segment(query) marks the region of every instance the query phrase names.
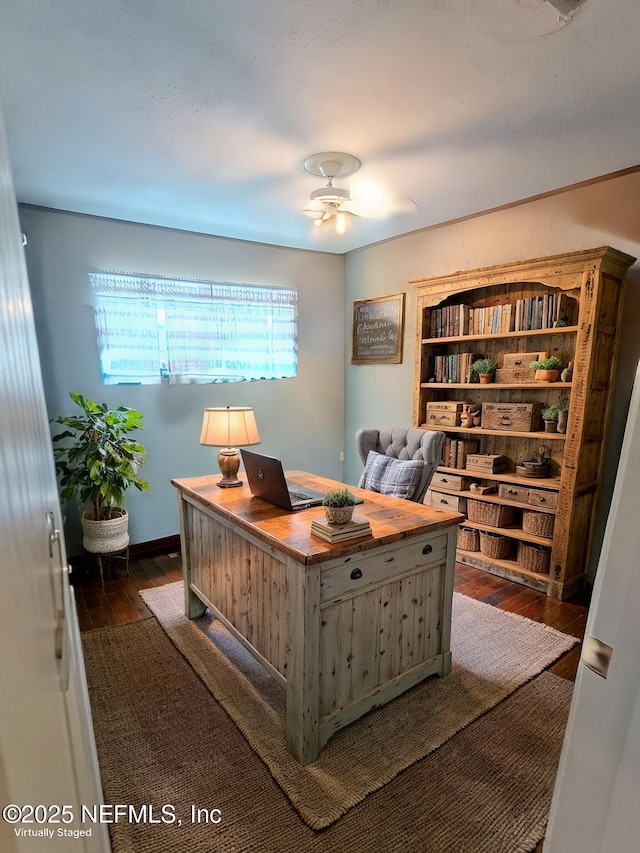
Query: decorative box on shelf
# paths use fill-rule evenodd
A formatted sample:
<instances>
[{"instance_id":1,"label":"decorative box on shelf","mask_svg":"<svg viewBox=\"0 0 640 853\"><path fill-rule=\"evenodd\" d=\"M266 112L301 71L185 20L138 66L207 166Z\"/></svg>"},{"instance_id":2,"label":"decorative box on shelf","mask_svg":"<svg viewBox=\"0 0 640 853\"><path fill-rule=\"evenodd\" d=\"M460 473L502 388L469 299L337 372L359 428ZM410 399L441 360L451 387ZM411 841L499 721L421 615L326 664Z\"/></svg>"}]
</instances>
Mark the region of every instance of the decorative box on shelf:
<instances>
[{"instance_id":1,"label":"decorative box on shelf","mask_svg":"<svg viewBox=\"0 0 640 853\"><path fill-rule=\"evenodd\" d=\"M495 473L500 473L504 471L507 465L507 457L500 454L475 453L467 455L466 462L466 469L480 472Z\"/></svg>"},{"instance_id":2,"label":"decorative box on shelf","mask_svg":"<svg viewBox=\"0 0 640 853\"><path fill-rule=\"evenodd\" d=\"M465 406L470 405L464 401L432 401L427 404L427 410L447 412L462 412Z\"/></svg>"},{"instance_id":3,"label":"decorative box on shelf","mask_svg":"<svg viewBox=\"0 0 640 853\"><path fill-rule=\"evenodd\" d=\"M524 368L528 369L531 362L544 359L547 357L547 352L538 351L534 352L529 352L507 353L503 354L503 360L502 367L509 369L520 369Z\"/></svg>"},{"instance_id":4,"label":"decorative box on shelf","mask_svg":"<svg viewBox=\"0 0 640 853\"><path fill-rule=\"evenodd\" d=\"M482 407L482 413L481 428L486 429L512 431L536 431L540 425L540 414L542 407L540 403L497 403L485 402Z\"/></svg>"},{"instance_id":5,"label":"decorative box on shelf","mask_svg":"<svg viewBox=\"0 0 640 853\"><path fill-rule=\"evenodd\" d=\"M497 368L495 374L495 380L496 384L519 384L535 382L535 370L527 367L522 368Z\"/></svg>"},{"instance_id":6,"label":"decorative box on shelf","mask_svg":"<svg viewBox=\"0 0 640 853\"><path fill-rule=\"evenodd\" d=\"M455 427L460 426L461 420L461 413L436 410L435 411L427 407L426 414L426 425L429 426Z\"/></svg>"}]
</instances>

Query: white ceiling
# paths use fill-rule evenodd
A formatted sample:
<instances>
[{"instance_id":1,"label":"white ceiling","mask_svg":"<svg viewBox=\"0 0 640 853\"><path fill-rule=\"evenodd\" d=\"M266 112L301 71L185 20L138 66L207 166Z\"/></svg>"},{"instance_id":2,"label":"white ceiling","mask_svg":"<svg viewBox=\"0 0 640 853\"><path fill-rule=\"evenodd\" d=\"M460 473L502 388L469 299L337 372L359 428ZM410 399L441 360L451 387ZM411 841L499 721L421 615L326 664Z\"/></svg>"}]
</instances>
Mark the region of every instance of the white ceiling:
<instances>
[{"instance_id":1,"label":"white ceiling","mask_svg":"<svg viewBox=\"0 0 640 853\"><path fill-rule=\"evenodd\" d=\"M280 245L340 252L637 165L640 161L640 3L636 0L585 0L567 21L545 0L173 0L3 0L0 9L0 87L18 200L26 203ZM301 213L310 192L325 182L304 172L306 157L324 150L350 152L363 162L359 173L335 184L350 187L354 196L363 182L384 187L384 217L350 219L346 236L337 236L331 222L317 228Z\"/></svg>"}]
</instances>

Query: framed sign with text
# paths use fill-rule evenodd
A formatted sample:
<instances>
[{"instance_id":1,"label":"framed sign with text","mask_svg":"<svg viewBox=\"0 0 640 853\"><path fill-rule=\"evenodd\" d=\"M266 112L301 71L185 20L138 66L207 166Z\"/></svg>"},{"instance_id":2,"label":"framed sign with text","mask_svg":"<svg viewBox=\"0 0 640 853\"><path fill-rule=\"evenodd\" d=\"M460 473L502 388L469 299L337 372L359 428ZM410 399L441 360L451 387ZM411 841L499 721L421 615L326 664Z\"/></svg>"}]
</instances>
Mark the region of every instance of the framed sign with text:
<instances>
[{"instance_id":1,"label":"framed sign with text","mask_svg":"<svg viewBox=\"0 0 640 853\"><path fill-rule=\"evenodd\" d=\"M393 364L402 362L402 357L405 293L401 293L383 297L354 301L351 346L351 364L386 363Z\"/></svg>"}]
</instances>

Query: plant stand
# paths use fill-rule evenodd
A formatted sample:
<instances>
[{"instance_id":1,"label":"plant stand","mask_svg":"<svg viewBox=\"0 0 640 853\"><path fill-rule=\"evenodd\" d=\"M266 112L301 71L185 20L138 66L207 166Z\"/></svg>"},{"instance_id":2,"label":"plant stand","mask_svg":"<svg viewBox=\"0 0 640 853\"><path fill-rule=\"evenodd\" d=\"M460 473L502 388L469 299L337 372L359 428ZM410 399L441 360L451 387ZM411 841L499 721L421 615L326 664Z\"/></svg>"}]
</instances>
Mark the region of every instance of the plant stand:
<instances>
[{"instance_id":1,"label":"plant stand","mask_svg":"<svg viewBox=\"0 0 640 853\"><path fill-rule=\"evenodd\" d=\"M123 560L125 563L126 576L129 576L129 547L128 545L116 551L105 553L88 552L95 558L99 570L101 586L104 586L104 568L111 563L113 559Z\"/></svg>"}]
</instances>

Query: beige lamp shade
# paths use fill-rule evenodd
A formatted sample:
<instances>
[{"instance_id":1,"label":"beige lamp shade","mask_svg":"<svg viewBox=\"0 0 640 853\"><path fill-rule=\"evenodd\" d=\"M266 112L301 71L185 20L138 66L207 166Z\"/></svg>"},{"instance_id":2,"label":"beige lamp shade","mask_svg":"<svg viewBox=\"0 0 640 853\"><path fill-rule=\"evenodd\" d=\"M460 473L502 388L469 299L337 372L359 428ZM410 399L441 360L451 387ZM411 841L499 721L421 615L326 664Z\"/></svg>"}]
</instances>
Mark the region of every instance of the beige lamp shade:
<instances>
[{"instance_id":1,"label":"beige lamp shade","mask_svg":"<svg viewBox=\"0 0 640 853\"><path fill-rule=\"evenodd\" d=\"M253 409L249 407L227 407L223 408L205 408L200 440L201 445L221 447L218 457L219 466L224 477L216 484L221 487L235 487L243 485L237 476L240 463L238 447L258 444L260 440Z\"/></svg>"}]
</instances>

